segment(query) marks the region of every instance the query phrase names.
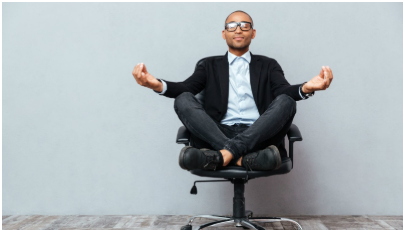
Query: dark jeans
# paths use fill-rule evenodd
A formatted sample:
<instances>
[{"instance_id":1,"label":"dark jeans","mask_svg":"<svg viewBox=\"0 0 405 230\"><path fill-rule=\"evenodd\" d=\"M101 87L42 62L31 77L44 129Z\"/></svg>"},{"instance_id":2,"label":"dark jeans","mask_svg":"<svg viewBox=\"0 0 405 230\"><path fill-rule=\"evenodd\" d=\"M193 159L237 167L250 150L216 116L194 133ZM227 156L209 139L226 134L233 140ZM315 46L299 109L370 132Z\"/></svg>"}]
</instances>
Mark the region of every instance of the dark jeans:
<instances>
[{"instance_id":1,"label":"dark jeans","mask_svg":"<svg viewBox=\"0 0 405 230\"><path fill-rule=\"evenodd\" d=\"M263 149L271 145L280 146L291 124L296 112L296 101L289 96L284 94L280 95L272 102L264 113L250 126L242 124L230 126L217 122L208 115L201 104L193 94L188 92L185 92L176 97L174 104L174 108L179 118L187 129L191 132L191 141L190 145L196 148L207 148L215 150L220 150L225 149L231 152L233 156L233 160L238 160L240 157L252 152ZM283 145L282 150L279 148L281 156L286 156L286 151Z\"/></svg>"}]
</instances>

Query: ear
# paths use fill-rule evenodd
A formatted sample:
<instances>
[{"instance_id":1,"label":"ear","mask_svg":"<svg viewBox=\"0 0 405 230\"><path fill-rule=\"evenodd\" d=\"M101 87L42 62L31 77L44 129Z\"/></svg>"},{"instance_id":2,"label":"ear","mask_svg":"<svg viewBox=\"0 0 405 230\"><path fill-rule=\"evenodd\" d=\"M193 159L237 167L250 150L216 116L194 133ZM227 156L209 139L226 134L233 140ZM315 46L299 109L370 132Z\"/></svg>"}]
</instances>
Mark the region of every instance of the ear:
<instances>
[{"instance_id":1,"label":"ear","mask_svg":"<svg viewBox=\"0 0 405 230\"><path fill-rule=\"evenodd\" d=\"M222 31L222 36L225 41L226 39L225 34L225 30Z\"/></svg>"},{"instance_id":2,"label":"ear","mask_svg":"<svg viewBox=\"0 0 405 230\"><path fill-rule=\"evenodd\" d=\"M252 35L252 39L254 39L256 35L256 29L253 29Z\"/></svg>"}]
</instances>

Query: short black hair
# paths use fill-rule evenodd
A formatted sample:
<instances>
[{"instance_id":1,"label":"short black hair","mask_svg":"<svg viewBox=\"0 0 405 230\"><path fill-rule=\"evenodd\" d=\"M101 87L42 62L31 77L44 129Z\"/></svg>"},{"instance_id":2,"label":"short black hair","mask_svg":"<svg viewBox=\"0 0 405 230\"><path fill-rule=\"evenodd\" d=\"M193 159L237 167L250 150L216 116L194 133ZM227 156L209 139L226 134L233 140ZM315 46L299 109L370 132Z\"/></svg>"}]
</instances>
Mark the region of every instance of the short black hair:
<instances>
[{"instance_id":1,"label":"short black hair","mask_svg":"<svg viewBox=\"0 0 405 230\"><path fill-rule=\"evenodd\" d=\"M228 16L225 21L225 26L226 24L226 22L230 15L236 12L241 12L247 15L248 15L252 22L252 29L253 27L253 20L249 14L243 11L240 10L236 10L238 11L235 11L228 15Z\"/></svg>"}]
</instances>

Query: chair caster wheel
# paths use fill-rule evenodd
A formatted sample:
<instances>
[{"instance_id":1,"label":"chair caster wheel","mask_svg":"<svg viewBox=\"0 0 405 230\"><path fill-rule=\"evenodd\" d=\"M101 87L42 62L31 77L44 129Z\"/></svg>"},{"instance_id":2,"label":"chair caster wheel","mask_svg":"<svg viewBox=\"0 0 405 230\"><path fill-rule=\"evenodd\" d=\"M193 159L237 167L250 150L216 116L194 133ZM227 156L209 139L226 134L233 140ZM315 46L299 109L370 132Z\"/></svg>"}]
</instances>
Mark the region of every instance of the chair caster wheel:
<instances>
[{"instance_id":1,"label":"chair caster wheel","mask_svg":"<svg viewBox=\"0 0 405 230\"><path fill-rule=\"evenodd\" d=\"M181 226L181 230L192 230L192 226L190 225L186 225L182 227Z\"/></svg>"},{"instance_id":2,"label":"chair caster wheel","mask_svg":"<svg viewBox=\"0 0 405 230\"><path fill-rule=\"evenodd\" d=\"M246 209L245 214L248 219L253 217L253 212L249 210L247 210Z\"/></svg>"}]
</instances>

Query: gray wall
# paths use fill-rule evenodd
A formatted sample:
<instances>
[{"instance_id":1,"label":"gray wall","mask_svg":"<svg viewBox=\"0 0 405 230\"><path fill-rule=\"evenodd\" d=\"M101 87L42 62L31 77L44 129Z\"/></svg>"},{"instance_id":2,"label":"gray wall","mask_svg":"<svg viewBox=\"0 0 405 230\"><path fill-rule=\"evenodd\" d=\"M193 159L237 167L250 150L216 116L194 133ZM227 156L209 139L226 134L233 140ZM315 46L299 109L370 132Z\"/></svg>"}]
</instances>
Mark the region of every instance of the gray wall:
<instances>
[{"instance_id":1,"label":"gray wall","mask_svg":"<svg viewBox=\"0 0 405 230\"><path fill-rule=\"evenodd\" d=\"M295 167L289 174L252 180L246 186L247 209L278 216L299 214L308 215L401 215L403 199L402 148L402 87L403 83L402 28L402 3L251 3L85 3L3 3L3 215L20 214L98 214L232 214L233 186L229 183L205 183L198 186L199 194L195 196L189 193L194 180L207 179L195 176L181 169L178 164L178 154L183 146L175 143L175 136L181 123L173 109L173 99L163 97L137 84L131 73L137 63L144 62L152 76L173 81L182 81L192 74L197 60L207 56L225 54L228 48L221 35L225 18L232 11L240 9L247 11L253 18L257 34L250 47L250 52L274 58L280 63L290 84L302 83L319 74L322 65L330 65L334 74L333 83L328 90L316 93L314 97L297 103L298 109L294 122L301 130L304 140L295 144Z\"/></svg>"}]
</instances>

